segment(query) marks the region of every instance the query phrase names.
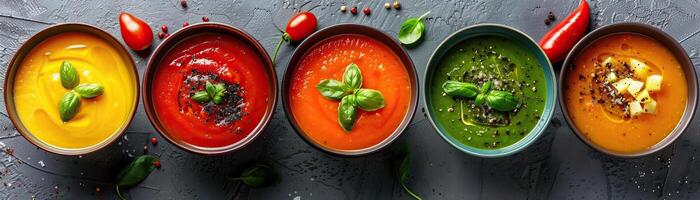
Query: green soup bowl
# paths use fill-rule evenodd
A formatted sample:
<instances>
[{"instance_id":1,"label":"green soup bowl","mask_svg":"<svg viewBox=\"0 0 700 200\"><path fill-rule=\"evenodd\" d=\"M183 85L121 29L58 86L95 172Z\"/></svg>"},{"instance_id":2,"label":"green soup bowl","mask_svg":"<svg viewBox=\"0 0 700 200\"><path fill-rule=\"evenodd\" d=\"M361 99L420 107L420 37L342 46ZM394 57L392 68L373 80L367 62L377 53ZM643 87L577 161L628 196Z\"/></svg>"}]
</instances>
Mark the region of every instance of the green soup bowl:
<instances>
[{"instance_id":1,"label":"green soup bowl","mask_svg":"<svg viewBox=\"0 0 700 200\"><path fill-rule=\"evenodd\" d=\"M557 99L557 85L555 79L555 74L552 65L543 51L535 41L524 33L514 28L505 25L497 24L479 24L464 28L450 35L444 40L439 45L433 53L428 61L421 89L424 95L422 97L425 103L424 108L427 112L427 117L437 132L444 140L455 148L467 154L488 158L508 156L518 152L524 149L536 141L545 130L549 123L553 115ZM442 88L433 86L433 79L437 76L436 72L448 52L462 42L469 39L483 36L495 36L504 38L518 46L522 50L531 52L534 56L535 62L540 66L544 76L544 84L540 83L537 85L542 85L547 88L537 88L537 90L545 89L544 94L544 107L538 120L535 116L531 122L535 126L528 132L523 131L517 134L524 135L518 141L508 145L501 146L497 148L479 148L467 145L461 142L452 134L438 121L436 116L437 112L434 108L432 98L434 90L443 90ZM507 117L506 123L511 123ZM497 131L494 135L498 135Z\"/></svg>"}]
</instances>

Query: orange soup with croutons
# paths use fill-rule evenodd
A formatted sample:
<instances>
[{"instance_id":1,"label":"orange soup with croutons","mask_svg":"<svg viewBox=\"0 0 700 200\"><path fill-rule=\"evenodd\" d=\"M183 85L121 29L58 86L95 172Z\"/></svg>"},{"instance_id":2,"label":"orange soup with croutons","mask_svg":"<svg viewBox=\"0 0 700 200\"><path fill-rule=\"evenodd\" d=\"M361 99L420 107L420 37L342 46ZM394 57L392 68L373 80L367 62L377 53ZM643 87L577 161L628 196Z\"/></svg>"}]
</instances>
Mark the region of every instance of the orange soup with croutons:
<instances>
[{"instance_id":1,"label":"orange soup with croutons","mask_svg":"<svg viewBox=\"0 0 700 200\"><path fill-rule=\"evenodd\" d=\"M677 125L684 113L688 94L688 88L682 67L671 51L658 41L642 35L625 33L605 37L594 42L583 50L573 61L573 65L565 72L564 101L572 123L588 141L612 152L627 153L642 152L663 140Z\"/></svg>"}]
</instances>

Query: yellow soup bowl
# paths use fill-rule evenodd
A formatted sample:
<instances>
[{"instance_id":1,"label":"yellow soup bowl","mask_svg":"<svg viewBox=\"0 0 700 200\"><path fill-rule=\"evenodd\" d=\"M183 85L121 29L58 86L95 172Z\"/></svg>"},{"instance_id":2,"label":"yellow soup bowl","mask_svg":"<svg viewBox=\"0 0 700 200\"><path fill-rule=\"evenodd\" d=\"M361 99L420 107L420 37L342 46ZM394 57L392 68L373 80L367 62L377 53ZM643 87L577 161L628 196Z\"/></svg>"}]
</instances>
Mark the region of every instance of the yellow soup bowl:
<instances>
[{"instance_id":1,"label":"yellow soup bowl","mask_svg":"<svg viewBox=\"0 0 700 200\"><path fill-rule=\"evenodd\" d=\"M50 152L67 155L76 155L88 153L101 149L117 139L125 130L133 117L138 100L138 75L133 61L123 46L109 34L93 26L82 24L60 24L42 30L27 41L14 56L8 68L5 85L5 100L8 114L20 133L31 142L41 148ZM63 62L69 62L77 72L79 84L99 84L103 86L103 94L93 98L80 98L77 114L65 123L59 113L59 103L66 93L72 92L75 88L69 89L62 85L59 70Z\"/></svg>"}]
</instances>

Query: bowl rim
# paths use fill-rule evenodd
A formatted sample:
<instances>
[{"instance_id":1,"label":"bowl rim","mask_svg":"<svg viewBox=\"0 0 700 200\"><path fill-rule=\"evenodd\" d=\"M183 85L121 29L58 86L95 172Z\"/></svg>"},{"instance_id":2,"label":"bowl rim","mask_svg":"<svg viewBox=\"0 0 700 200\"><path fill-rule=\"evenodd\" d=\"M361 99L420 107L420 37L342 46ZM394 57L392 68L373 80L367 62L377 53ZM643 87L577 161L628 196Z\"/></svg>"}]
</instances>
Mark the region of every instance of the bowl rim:
<instances>
[{"instance_id":1,"label":"bowl rim","mask_svg":"<svg viewBox=\"0 0 700 200\"><path fill-rule=\"evenodd\" d=\"M525 33L513 27L507 25L494 23L481 23L479 24L471 25L460 29L447 36L435 49L427 62L423 78L423 87L421 91L424 93L423 98L423 105L426 112L426 117L430 122L433 128L441 137L445 141L455 148L467 154L484 158L493 158L509 156L517 153L525 149L534 143L546 130L554 114L555 108L556 110L558 86L556 82L556 75L550 60L547 58L545 53L534 39ZM435 59L441 59L443 55L438 58L436 56L441 48L452 45L447 43L451 38L459 37L460 33L473 29L486 27L496 28L509 31L528 39L524 42L530 44L539 50L534 53L545 57L546 65L541 68L549 68L549 78L552 86L547 88L550 93L554 96L547 95L546 99L552 101L551 107L548 111L546 103L540 119L533 129L524 137L518 141L510 145L496 149L480 149L466 145L453 141L453 137L443 132L435 119L434 120L431 112L433 112L429 104L428 81L433 79L428 77L431 67L431 63L435 62ZM516 145L521 145L508 151L502 151L506 148L515 146ZM461 38L460 42L473 37L473 35L469 37ZM548 73L544 71L546 79ZM527 135L533 135L528 138Z\"/></svg>"},{"instance_id":2,"label":"bowl rim","mask_svg":"<svg viewBox=\"0 0 700 200\"><path fill-rule=\"evenodd\" d=\"M679 137L684 133L692 120L697 106L698 91L697 75L693 64L684 48L674 38L663 31L653 26L647 24L635 22L620 22L606 25L596 29L587 34L580 40L576 44L569 52L561 67L558 79L560 93L559 98L560 104L560 108L569 127L576 136L588 146L607 155L622 158L636 158L646 156L658 152L674 142ZM568 112L564 97L565 91L563 86L565 79L566 71L572 63L576 56L590 45L608 36L625 33L638 34L655 40L665 46L678 60L683 69L686 76L686 82L688 86L688 98L684 113L672 131L663 139L651 147L644 151L631 153L622 153L609 150L595 144L583 136L572 121ZM629 29L634 28L645 30L646 32Z\"/></svg>"},{"instance_id":3,"label":"bowl rim","mask_svg":"<svg viewBox=\"0 0 700 200\"><path fill-rule=\"evenodd\" d=\"M265 48L252 36L243 30L228 24L216 22L199 22L201 23L192 24L177 30L161 41L150 56L143 76L142 87L143 104L145 112L150 123L158 133L170 143L188 152L201 155L219 155L240 150L247 146L260 137L271 121L277 104L277 77L274 66ZM253 48L262 61L265 66L266 73L269 77L270 93L265 113L256 126L247 136L240 140L226 146L213 148L207 148L199 147L171 137L158 118L153 103L151 96L151 87L153 81L153 77L157 70L157 64L161 62L163 57L176 45L185 39L194 35L205 33L214 32L228 35L239 39Z\"/></svg>"},{"instance_id":4,"label":"bowl rim","mask_svg":"<svg viewBox=\"0 0 700 200\"><path fill-rule=\"evenodd\" d=\"M111 145L119 138L126 133L135 116L138 106L140 92L140 88L138 70L134 61L128 49L115 37L101 28L89 24L76 22L69 22L50 25L29 37L17 50L8 64L8 67L5 73L4 88L4 99L8 117L17 131L27 140L34 145L45 151L60 155L72 156L75 155L85 155L99 151ZM93 35L108 43L114 47L118 53L123 53L126 58L122 58L127 65L131 65L132 77L134 81L134 98L132 102L132 108L130 112L129 117L118 130L109 137L101 142L91 146L77 149L63 148L48 144L35 137L24 125L18 115L15 107L14 94L14 83L16 72L28 53L47 39L57 35L71 32L79 32Z\"/></svg>"},{"instance_id":5,"label":"bowl rim","mask_svg":"<svg viewBox=\"0 0 700 200\"><path fill-rule=\"evenodd\" d=\"M415 114L417 108L419 97L419 83L418 78L413 61L408 53L395 38L373 27L361 24L351 23L341 23L326 27L315 32L298 45L290 59L285 70L282 82L281 96L283 106L287 120L298 135L308 144L318 150L333 156L350 157L357 157L372 154L380 151L384 149L394 142L409 126ZM354 150L342 150L334 149L322 146L306 135L306 133L298 125L292 113L291 106L289 102L288 93L291 82L292 76L297 67L298 63L301 59L309 50L319 43L337 35L356 34L366 36L379 41L393 51L403 63L409 77L411 84L411 100L405 115L402 121L396 129L390 135L380 142L372 146L366 148ZM383 37L381 41L377 36Z\"/></svg>"}]
</instances>

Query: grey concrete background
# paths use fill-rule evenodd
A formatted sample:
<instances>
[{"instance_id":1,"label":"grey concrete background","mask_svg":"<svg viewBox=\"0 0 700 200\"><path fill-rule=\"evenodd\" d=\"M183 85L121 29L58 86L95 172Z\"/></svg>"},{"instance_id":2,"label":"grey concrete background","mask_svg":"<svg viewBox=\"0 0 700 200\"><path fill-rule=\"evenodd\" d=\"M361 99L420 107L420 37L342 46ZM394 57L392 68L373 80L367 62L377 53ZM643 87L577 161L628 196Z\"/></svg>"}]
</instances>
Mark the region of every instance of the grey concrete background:
<instances>
[{"instance_id":1,"label":"grey concrete background","mask_svg":"<svg viewBox=\"0 0 700 200\"><path fill-rule=\"evenodd\" d=\"M128 163L132 156L142 154L148 138L154 136L160 139L157 146L149 145L149 152L162 158L163 167L138 186L127 191L131 199L409 199L392 177L390 171L391 149L369 156L357 158L343 158L327 155L307 145L290 127L279 104L271 123L260 139L243 151L221 156L200 156L185 152L169 144L155 132L139 104L138 112L125 137L116 144L96 153L79 157L52 155L34 147L16 132L6 116L0 116L0 147L14 149L14 154L0 153L0 199L115 199L112 182L120 168ZM442 141L419 110L411 126L391 148L406 142L412 152L409 186L426 199L700 199L700 163L695 157L700 146L698 119L693 121L690 128L673 145L654 155L636 159L622 159L605 156L584 145L569 130L558 107L555 116L545 135L522 153L500 159L483 159L463 154ZM408 50L421 77L429 55L440 41L454 31L469 25L486 22L508 24L538 39L550 28L542 23L549 11L554 12L560 20L578 5L578 1L542 0L439 0L435 1L403 0L401 11L383 9L384 0L365 1L309 0L304 1L288 0L190 0L188 9L180 8L178 0L132 1L94 0L90 1L56 0L0 0L0 67L3 74L14 52L28 37L50 24L66 22L82 22L95 25L120 38L117 17L120 11L127 11L149 22L154 30L165 23L173 32L184 22L195 23L207 16L213 21L231 24L252 34L271 53L280 35L277 27L284 27L288 17L298 9L310 10L318 16L320 28L340 23L358 23L378 28L394 36L405 18L432 11L426 20L427 29L425 41L419 47ZM590 0L592 17L591 29L615 22L630 21L646 23L661 28L681 42L697 68L700 64L700 2L695 0ZM281 181L269 188L250 189L224 177L236 175L241 166L255 161L268 162L281 173ZM337 11L341 5L369 6L373 11L371 16L343 14ZM283 46L277 62L278 78L282 74L293 51L294 46ZM147 59L132 52L139 70L142 75ZM2 115L7 111L2 103Z\"/></svg>"}]
</instances>

